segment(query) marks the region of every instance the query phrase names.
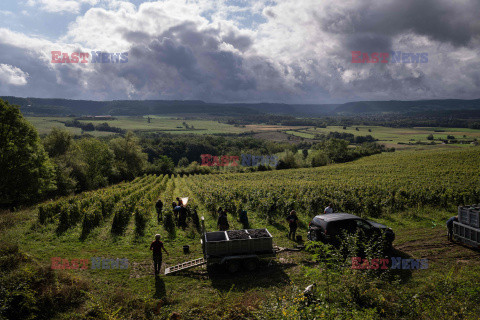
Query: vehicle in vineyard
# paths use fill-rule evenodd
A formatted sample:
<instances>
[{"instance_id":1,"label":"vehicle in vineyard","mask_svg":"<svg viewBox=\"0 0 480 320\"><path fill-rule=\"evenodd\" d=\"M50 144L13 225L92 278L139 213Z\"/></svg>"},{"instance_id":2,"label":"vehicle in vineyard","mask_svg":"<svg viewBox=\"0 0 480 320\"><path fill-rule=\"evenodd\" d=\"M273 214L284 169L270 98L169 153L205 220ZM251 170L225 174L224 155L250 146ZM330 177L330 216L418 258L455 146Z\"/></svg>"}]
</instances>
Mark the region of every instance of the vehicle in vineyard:
<instances>
[{"instance_id":1,"label":"vehicle in vineyard","mask_svg":"<svg viewBox=\"0 0 480 320\"><path fill-rule=\"evenodd\" d=\"M454 240L462 243L476 248L480 248L480 204L473 204L475 205L463 206L458 206L458 221L453 222L453 234Z\"/></svg>"},{"instance_id":2,"label":"vehicle in vineyard","mask_svg":"<svg viewBox=\"0 0 480 320\"><path fill-rule=\"evenodd\" d=\"M355 215L347 213L329 213L315 216L309 224L309 229L307 238L312 241L318 241L335 245L338 245L340 241L340 236L345 233L352 234L359 232L367 239L376 238L381 238L384 234L388 245L391 246L395 238L395 235L392 229L382 224L372 221L363 219Z\"/></svg>"},{"instance_id":3,"label":"vehicle in vineyard","mask_svg":"<svg viewBox=\"0 0 480 320\"><path fill-rule=\"evenodd\" d=\"M165 275L206 264L207 268L212 266L219 265L225 266L230 273L235 273L242 267L248 271L252 271L256 269L261 259L270 259L276 256L277 250L273 245L273 237L267 229L245 229L241 230L231 230L227 231L203 232L201 241L204 257L193 260L174 266L165 269Z\"/></svg>"}]
</instances>

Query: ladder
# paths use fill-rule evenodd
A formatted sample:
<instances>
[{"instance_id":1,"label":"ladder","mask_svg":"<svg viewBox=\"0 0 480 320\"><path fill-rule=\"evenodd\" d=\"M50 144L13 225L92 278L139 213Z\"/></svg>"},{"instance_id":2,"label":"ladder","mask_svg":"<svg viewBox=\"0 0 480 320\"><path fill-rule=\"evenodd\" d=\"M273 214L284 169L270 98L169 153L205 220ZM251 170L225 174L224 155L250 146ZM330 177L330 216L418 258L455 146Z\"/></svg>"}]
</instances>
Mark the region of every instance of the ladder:
<instances>
[{"instance_id":1,"label":"ladder","mask_svg":"<svg viewBox=\"0 0 480 320\"><path fill-rule=\"evenodd\" d=\"M199 266L206 264L206 260L204 258L200 258L198 259L197 259L185 262L165 269L165 275L174 273L182 270L186 270L194 267Z\"/></svg>"}]
</instances>

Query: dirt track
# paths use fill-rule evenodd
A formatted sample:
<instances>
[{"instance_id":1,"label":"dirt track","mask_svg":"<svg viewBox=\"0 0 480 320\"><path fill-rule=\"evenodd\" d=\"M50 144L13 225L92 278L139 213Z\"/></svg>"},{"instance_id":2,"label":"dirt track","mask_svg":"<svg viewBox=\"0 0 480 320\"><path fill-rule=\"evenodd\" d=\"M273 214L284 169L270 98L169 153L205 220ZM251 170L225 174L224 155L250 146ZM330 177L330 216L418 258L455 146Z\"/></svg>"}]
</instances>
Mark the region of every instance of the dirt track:
<instances>
[{"instance_id":1,"label":"dirt track","mask_svg":"<svg viewBox=\"0 0 480 320\"><path fill-rule=\"evenodd\" d=\"M418 235L418 239L414 240L404 241L400 240L398 245L394 244L394 248L406 254L410 255L414 258L426 258L433 262L442 260L455 261L458 263L472 263L480 265L480 251L456 242L451 242L447 240L446 230L437 228L433 229L425 229L420 231L416 230L414 232Z\"/></svg>"}]
</instances>

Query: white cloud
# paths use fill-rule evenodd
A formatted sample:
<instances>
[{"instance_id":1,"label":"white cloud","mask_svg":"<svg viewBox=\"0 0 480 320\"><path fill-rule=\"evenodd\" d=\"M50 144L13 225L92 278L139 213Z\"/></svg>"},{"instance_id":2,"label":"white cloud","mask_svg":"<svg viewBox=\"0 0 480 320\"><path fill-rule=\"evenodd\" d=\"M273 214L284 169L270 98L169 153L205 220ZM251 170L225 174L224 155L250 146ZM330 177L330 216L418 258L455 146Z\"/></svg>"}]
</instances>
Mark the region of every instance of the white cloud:
<instances>
[{"instance_id":1,"label":"white cloud","mask_svg":"<svg viewBox=\"0 0 480 320\"><path fill-rule=\"evenodd\" d=\"M137 7L130 2L117 0L29 0L30 4L51 12L78 12L82 4L95 6L74 20L63 37L52 41L0 28L0 62L19 67L30 74L28 87L33 87L33 82L51 95L66 96L71 87L75 98L96 98L100 99L141 98L203 99L209 101L275 101L317 103L362 99L477 98L480 91L480 38L474 24L469 26L469 15L475 14L474 0L464 0L471 5L458 4L451 16L438 18L448 0L427 0L433 12L430 16L417 20L411 17L410 7L419 5L413 0L404 0L408 5L392 0L387 0L381 6L373 0L312 0L242 1L220 0L168 0L143 3ZM52 50L71 52L101 50L112 52L131 51L126 65L50 64ZM398 50L406 52L429 52L429 62L425 64L351 64L351 50L374 52ZM55 80L48 83L41 81L44 74ZM264 20L256 20L249 25L255 15L262 15ZM17 64L10 51L19 55ZM438 28L427 28L431 20ZM467 31L458 34L457 29Z\"/></svg>"},{"instance_id":2,"label":"white cloud","mask_svg":"<svg viewBox=\"0 0 480 320\"><path fill-rule=\"evenodd\" d=\"M22 86L27 84L27 78L29 77L28 73L24 72L20 69L11 65L5 64L0 64L0 82L4 84L18 86Z\"/></svg>"}]
</instances>

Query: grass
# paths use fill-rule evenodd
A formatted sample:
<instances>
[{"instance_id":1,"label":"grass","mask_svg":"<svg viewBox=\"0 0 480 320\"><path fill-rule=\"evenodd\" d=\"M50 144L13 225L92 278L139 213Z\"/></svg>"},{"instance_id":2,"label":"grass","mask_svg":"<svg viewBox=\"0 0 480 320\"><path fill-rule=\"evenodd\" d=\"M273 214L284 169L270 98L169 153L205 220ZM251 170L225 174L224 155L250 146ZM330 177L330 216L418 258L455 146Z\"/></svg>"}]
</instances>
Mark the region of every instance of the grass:
<instances>
[{"instance_id":1,"label":"grass","mask_svg":"<svg viewBox=\"0 0 480 320\"><path fill-rule=\"evenodd\" d=\"M151 116L136 117L119 116L112 120L106 121L111 126L136 132L161 132L175 134L237 134L249 132L255 133L258 132L265 132L298 128L299 127L268 125L248 125L241 127L218 122L213 120L203 119L193 119L185 120L182 118L167 116ZM75 135L81 135L81 129L73 127L65 127L62 122L71 121L73 118L65 117L26 117L26 119L34 125L40 134L48 134L53 127L65 129ZM86 133L96 136L114 135L116 133L110 132L90 131ZM93 120L80 120L85 123L92 122L95 124L105 122L104 120L97 121ZM301 129L308 129L308 127L301 127ZM148 122L148 117L150 117L150 122ZM188 124L188 129L184 124Z\"/></svg>"},{"instance_id":2,"label":"grass","mask_svg":"<svg viewBox=\"0 0 480 320\"><path fill-rule=\"evenodd\" d=\"M313 139L316 134L327 134L330 132L338 132L364 136L371 135L381 143L391 146L403 148L405 145L399 145L399 143L406 143L419 141L428 143L427 136L432 133L435 139L446 139L448 135L453 135L458 140L470 140L475 138L480 139L480 130L464 128L428 128L424 127L404 128L395 128L376 126L354 126L348 127L344 130L342 126L329 126L326 128L311 128L306 130L294 131L286 131L290 134L305 138ZM445 132L435 132L433 131L443 130ZM458 144L454 146L464 146L466 145ZM467 138L462 138L464 134ZM419 146L409 146L417 148ZM359 131L356 130L357 127Z\"/></svg>"},{"instance_id":3,"label":"grass","mask_svg":"<svg viewBox=\"0 0 480 320\"><path fill-rule=\"evenodd\" d=\"M196 309L198 318L223 318L222 305L235 305L242 310L255 310L272 295L283 295L294 285L300 289L317 280L306 277L306 266L312 265L311 256L305 252L292 252L280 254L273 266L265 267L254 274L243 272L234 277L224 273L210 278L203 266L171 276L154 277L149 244L155 233L166 234L162 226L158 226L152 210L152 218L148 223L145 237L138 238L133 235L131 224L125 236L114 237L109 233L111 221L106 221L103 226L94 230L85 241L80 241L80 228L76 227L62 235L56 235L54 225L40 226L36 221L36 213L34 207L8 216L18 221L6 229L2 237L2 242L14 240L23 251L45 265L49 265L51 257L80 258L104 257L109 258L127 258L131 266L126 270L78 270L56 271L80 278L89 283L90 303L94 301L102 306L105 313L111 315L121 307L120 316L132 319L144 312L126 307L134 301L143 301L152 309L162 297L168 304L160 308L158 317L163 318L174 311L192 318L191 311ZM396 233L395 248L414 258L429 258L429 269L414 271L403 289L410 291L420 291L432 281L440 279L452 268L460 268L456 277L468 279L473 273L480 271L480 254L462 246L449 244L446 240L444 221L455 213L431 208L418 208L383 217L375 220L393 227ZM170 255L164 257L164 261L168 266L202 256L198 233L193 240L183 230L178 230L176 239L163 239ZM257 228L267 227L274 237L276 245L293 248L294 242L286 238L286 223L280 220L270 226L252 211L249 215L252 227ZM200 207L200 213L206 217L207 230L214 230L215 218ZM177 178L175 194L184 194L184 178ZM297 233L306 236L306 226L310 218L300 216L303 223ZM191 253L184 255L181 247L186 244L190 245ZM232 227L238 229L241 225L229 216ZM87 302L83 307L72 312L87 312L89 307Z\"/></svg>"}]
</instances>

